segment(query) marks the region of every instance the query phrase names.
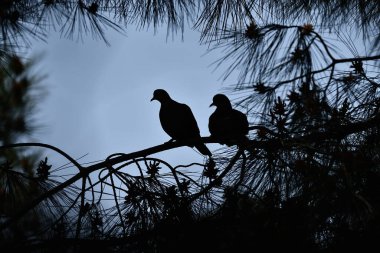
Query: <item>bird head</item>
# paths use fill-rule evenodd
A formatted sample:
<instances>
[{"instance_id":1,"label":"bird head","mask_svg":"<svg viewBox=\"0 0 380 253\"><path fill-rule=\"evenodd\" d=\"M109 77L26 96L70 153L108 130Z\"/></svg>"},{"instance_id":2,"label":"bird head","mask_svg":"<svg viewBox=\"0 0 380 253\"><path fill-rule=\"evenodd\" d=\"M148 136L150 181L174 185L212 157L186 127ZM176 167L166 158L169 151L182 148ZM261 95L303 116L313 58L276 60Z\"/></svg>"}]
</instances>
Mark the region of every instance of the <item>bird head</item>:
<instances>
[{"instance_id":1,"label":"bird head","mask_svg":"<svg viewBox=\"0 0 380 253\"><path fill-rule=\"evenodd\" d=\"M151 100L151 101L156 100L160 102L166 101L170 99L170 96L169 95L165 90L161 89L156 89L153 94L153 96Z\"/></svg>"},{"instance_id":2,"label":"bird head","mask_svg":"<svg viewBox=\"0 0 380 253\"><path fill-rule=\"evenodd\" d=\"M226 95L222 94L217 94L213 97L213 101L211 105L210 103L210 107L212 106L216 106L218 108L222 108L227 109L232 108L230 101Z\"/></svg>"}]
</instances>

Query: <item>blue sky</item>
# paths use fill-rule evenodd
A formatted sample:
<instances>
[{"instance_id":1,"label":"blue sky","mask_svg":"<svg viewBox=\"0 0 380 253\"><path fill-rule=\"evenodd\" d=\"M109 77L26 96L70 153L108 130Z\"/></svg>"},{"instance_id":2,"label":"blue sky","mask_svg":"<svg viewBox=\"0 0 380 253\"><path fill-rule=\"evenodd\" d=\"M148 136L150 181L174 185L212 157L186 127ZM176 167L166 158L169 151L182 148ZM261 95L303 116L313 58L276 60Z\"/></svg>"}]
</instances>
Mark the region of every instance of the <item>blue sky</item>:
<instances>
[{"instance_id":1,"label":"blue sky","mask_svg":"<svg viewBox=\"0 0 380 253\"><path fill-rule=\"evenodd\" d=\"M52 32L48 37L46 42L34 42L28 53L30 57L42 55L36 69L39 74L48 76L43 82L47 95L39 107L37 122L44 126L34 137L34 141L51 144L63 150L75 158L86 155L82 162L102 160L112 153L129 153L164 143L170 139L162 129L158 115L160 104L156 101L150 102L154 90L158 88L166 89L174 100L190 105L197 120L202 136L208 136L208 118L215 108L208 108L215 93L225 93L225 88L237 82L237 75L233 75L223 83L222 79L223 69L214 70L212 63L223 53L206 54L207 46L199 44L199 33L187 28L184 33L184 40L181 40L181 34L168 39L165 26L155 34L153 30L138 31L131 25L125 35L109 30L106 34L111 46L107 46L103 41L93 40L91 35L84 36L84 41L74 41L60 37L59 33ZM170 162L186 163L203 161L203 157L194 150L185 147L155 155ZM213 150L221 146L215 144L208 146ZM336 47L341 44L333 40ZM347 56L352 54L347 51Z\"/></svg>"},{"instance_id":2,"label":"blue sky","mask_svg":"<svg viewBox=\"0 0 380 253\"><path fill-rule=\"evenodd\" d=\"M208 136L208 118L215 108L209 108L213 96L228 86L220 80L222 70L213 71L212 62L219 57L215 54L205 54L207 47L199 45L199 33L186 29L183 41L180 35L167 39L165 29L159 30L156 35L152 30L138 32L131 26L125 35L112 31L107 31L107 37L111 45L109 47L102 41L93 40L89 34L82 43L63 38L57 33L51 33L46 42L34 42L29 52L31 57L42 55L36 69L41 74L47 75L43 82L47 95L40 105L37 120L43 127L34 136L35 141L51 144L63 150L75 158L86 155L80 162L87 162L105 159L111 153L128 153L161 144L170 139L160 126L158 114L160 104L156 101L150 102L154 90L158 88L166 89L174 100L188 104L196 117L202 136ZM155 155L175 163L186 163L203 161L203 157L194 150L185 147ZM209 145L210 149L215 149L221 146Z\"/></svg>"}]
</instances>

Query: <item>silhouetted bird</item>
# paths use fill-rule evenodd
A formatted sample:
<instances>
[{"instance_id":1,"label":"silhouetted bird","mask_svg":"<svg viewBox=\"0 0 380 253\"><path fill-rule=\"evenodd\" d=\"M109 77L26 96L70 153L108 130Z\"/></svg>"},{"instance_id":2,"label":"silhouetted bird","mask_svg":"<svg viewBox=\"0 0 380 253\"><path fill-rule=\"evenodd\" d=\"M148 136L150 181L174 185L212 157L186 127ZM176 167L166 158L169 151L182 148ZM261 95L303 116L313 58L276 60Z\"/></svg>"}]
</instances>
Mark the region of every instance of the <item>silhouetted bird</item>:
<instances>
[{"instance_id":1,"label":"silhouetted bird","mask_svg":"<svg viewBox=\"0 0 380 253\"><path fill-rule=\"evenodd\" d=\"M156 100L160 102L161 104L159 115L160 121L163 129L173 140L186 142L195 143L193 146L198 149L200 153L204 155L211 156L211 152L201 140L200 132L195 118L189 106L185 104L179 103L173 100L165 90L161 89L158 89L154 91L151 101Z\"/></svg>"},{"instance_id":2,"label":"silhouetted bird","mask_svg":"<svg viewBox=\"0 0 380 253\"><path fill-rule=\"evenodd\" d=\"M248 139L247 137L249 124L248 123L247 116L243 113L235 109L233 109L230 101L226 95L220 94L216 94L213 98L213 103L209 106L216 106L216 110L213 112L209 118L209 129L211 136L215 138L219 143L224 144L231 145L240 143Z\"/></svg>"}]
</instances>

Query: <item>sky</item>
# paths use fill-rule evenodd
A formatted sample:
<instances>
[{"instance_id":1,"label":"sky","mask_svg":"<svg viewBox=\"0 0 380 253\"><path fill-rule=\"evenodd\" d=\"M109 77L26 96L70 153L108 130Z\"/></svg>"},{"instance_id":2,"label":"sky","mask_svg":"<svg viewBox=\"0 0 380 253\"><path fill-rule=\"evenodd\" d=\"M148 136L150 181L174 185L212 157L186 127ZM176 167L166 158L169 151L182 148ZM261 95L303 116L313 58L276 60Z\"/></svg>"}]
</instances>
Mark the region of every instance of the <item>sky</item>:
<instances>
[{"instance_id":1,"label":"sky","mask_svg":"<svg viewBox=\"0 0 380 253\"><path fill-rule=\"evenodd\" d=\"M47 76L41 83L47 94L40 104L36 122L42 126L33 137L33 141L54 145L75 158L86 156L78 161L83 163L102 160L114 153L129 153L164 143L170 139L161 126L159 120L159 102L150 100L155 89L161 88L167 90L173 99L190 106L197 120L201 136L209 136L208 125L208 118L215 109L209 107L216 92L231 96L224 90L237 82L237 73L222 82L223 68L216 69L212 63L222 56L221 52L206 53L208 47L199 43L200 34L186 27L183 36L167 37L166 26L156 32L152 29L139 31L131 24L124 35L109 29L106 33L110 46L102 41L93 39L91 35L83 36L84 41L75 41L61 37L58 32L51 32L45 41L33 42L27 57L39 59L35 69L38 74ZM154 155L167 161L184 164L204 161L204 157L187 146ZM216 144L207 144L212 151L221 146Z\"/></svg>"},{"instance_id":2,"label":"sky","mask_svg":"<svg viewBox=\"0 0 380 253\"><path fill-rule=\"evenodd\" d=\"M223 89L227 87L229 80L223 83L221 79L222 69L215 70L213 63L218 57L217 53L206 54L207 47L199 44L199 32L186 29L183 41L180 34L172 38L167 38L166 29L159 29L157 33L152 30L138 31L131 26L124 35L114 31L106 31L109 47L102 41L92 39L90 34L82 41L75 41L60 37L59 33L50 33L46 42L32 42L28 57L39 59L35 71L47 77L40 83L47 94L38 107L36 122L42 126L33 137L33 141L45 143L58 147L76 159L83 156L79 161L83 163L102 160L113 153L129 153L164 143L170 139L161 127L159 120L159 102L150 100L155 89L160 88L167 90L173 99L190 106L196 118L202 136L209 136L208 119L215 107L209 108L215 93L224 93ZM175 164L172 165L204 161L204 157L188 147L184 147L154 155ZM211 150L221 147L216 144L207 144ZM57 157L57 163L63 163Z\"/></svg>"}]
</instances>

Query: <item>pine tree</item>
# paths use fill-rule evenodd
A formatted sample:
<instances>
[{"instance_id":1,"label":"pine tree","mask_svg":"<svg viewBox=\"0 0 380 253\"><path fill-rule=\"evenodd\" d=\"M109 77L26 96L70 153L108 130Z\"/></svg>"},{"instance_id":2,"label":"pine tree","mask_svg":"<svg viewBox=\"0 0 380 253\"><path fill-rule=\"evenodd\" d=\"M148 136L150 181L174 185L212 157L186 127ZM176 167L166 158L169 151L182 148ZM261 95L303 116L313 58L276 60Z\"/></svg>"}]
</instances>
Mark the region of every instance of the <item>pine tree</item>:
<instances>
[{"instance_id":1,"label":"pine tree","mask_svg":"<svg viewBox=\"0 0 380 253\"><path fill-rule=\"evenodd\" d=\"M0 225L3 231L36 208L46 207L46 199L55 198L61 209L47 234L49 238L75 238L71 243L88 249L92 246L122 250L166 252L170 250L194 251L202 247L210 251L226 252L245 247L260 250L289 250L303 252L332 252L346 250L366 250L375 245L380 228L379 113L380 3L374 0L340 1L208 1L9 1L1 2L0 21L2 29L0 49L1 66L6 66L6 60L34 38L44 38L51 27L61 31L67 37L80 39L83 34L90 33L108 43L103 28L110 27L121 32L130 22L142 27L167 25L169 32L184 31L186 23L199 31L201 42L208 44L210 49L225 49L216 66L226 67L225 78L235 71L240 71L239 79L231 89L231 95L236 95L235 105L246 108L250 121L250 142L231 147L224 147L212 153L214 158L199 166L204 170L197 175L183 173L163 160L147 157L152 154L183 145L176 143L168 143L130 154L113 154L103 162L87 166L81 165L58 149L47 145L38 145L53 149L67 158L80 172L67 180L48 187L37 197ZM4 110L8 122L16 132L26 127L16 122L17 114ZM16 141L5 134L7 128L1 128L3 145ZM102 203L106 194L111 195L112 207L107 209ZM98 182L92 182L89 174L99 170ZM138 176L126 172L131 166L140 171ZM358 50L354 40L366 46ZM202 138L206 142L213 142L211 138ZM80 239L92 239L89 244Z\"/></svg>"}]
</instances>

